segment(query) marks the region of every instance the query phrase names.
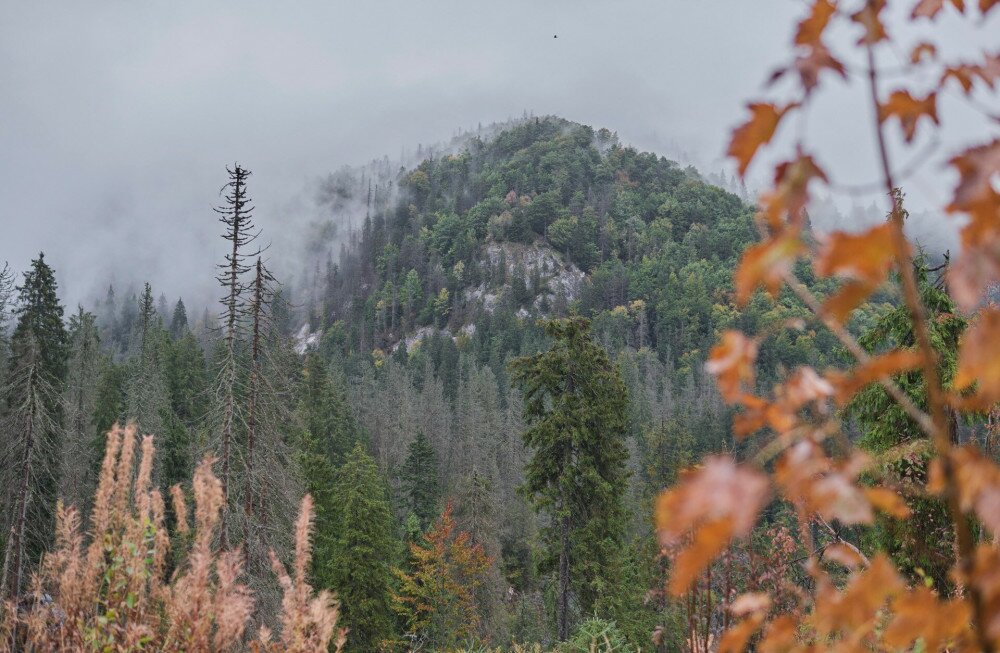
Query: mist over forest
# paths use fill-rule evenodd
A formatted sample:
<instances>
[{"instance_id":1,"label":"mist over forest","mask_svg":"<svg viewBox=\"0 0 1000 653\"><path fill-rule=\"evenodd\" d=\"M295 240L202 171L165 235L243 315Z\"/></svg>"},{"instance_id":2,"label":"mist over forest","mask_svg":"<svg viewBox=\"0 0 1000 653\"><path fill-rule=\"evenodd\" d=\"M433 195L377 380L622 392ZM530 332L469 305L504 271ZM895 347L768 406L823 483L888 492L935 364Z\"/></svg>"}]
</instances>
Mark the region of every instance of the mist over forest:
<instances>
[{"instance_id":1,"label":"mist over forest","mask_svg":"<svg viewBox=\"0 0 1000 653\"><path fill-rule=\"evenodd\" d=\"M999 3L994 0L833 0L737 2L358 3L306 2L294 8L251 0L236 5L21 5L0 11L0 400L0 653L34 651L625 653L742 653L746 651L1000 651L1000 271Z\"/></svg>"}]
</instances>

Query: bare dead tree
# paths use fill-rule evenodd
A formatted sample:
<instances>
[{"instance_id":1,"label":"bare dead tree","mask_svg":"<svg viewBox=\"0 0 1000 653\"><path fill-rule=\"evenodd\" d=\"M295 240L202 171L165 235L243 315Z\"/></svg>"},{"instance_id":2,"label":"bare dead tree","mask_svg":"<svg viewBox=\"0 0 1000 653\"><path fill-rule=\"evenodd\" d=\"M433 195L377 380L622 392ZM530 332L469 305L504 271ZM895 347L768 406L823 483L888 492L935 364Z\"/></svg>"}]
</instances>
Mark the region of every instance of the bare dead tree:
<instances>
[{"instance_id":1,"label":"bare dead tree","mask_svg":"<svg viewBox=\"0 0 1000 653\"><path fill-rule=\"evenodd\" d=\"M224 500L224 511L220 536L223 547L228 546L228 513L230 498L232 443L237 406L236 398L239 380L236 348L247 312L244 297L247 290L243 277L251 268L245 261L260 254L260 249L253 246L260 233L253 223L253 207L245 183L252 172L237 164L231 169L227 167L229 182L220 189L225 204L214 209L224 227L223 237L232 247L219 267L218 280L226 291L221 301L224 308L221 316L224 332L225 351L217 386L222 406L221 427L221 481Z\"/></svg>"}]
</instances>

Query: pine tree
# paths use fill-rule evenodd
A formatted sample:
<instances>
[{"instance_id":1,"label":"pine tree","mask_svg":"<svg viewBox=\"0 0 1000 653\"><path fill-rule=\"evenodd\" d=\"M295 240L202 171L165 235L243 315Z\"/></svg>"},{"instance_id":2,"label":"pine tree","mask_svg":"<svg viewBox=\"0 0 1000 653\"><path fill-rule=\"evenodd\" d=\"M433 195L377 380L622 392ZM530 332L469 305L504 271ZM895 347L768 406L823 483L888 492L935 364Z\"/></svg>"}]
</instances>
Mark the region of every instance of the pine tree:
<instances>
[{"instance_id":1,"label":"pine tree","mask_svg":"<svg viewBox=\"0 0 1000 653\"><path fill-rule=\"evenodd\" d=\"M366 651L380 650L383 643L394 636L392 601L393 579L392 563L397 557L397 543L394 537L394 522L385 482L379 474L374 461L359 442L348 455L345 463L337 472L333 492L337 503L336 534L331 557L321 561L318 575L334 590L341 601L345 621L349 629L348 644L353 650Z\"/></svg>"},{"instance_id":2,"label":"pine tree","mask_svg":"<svg viewBox=\"0 0 1000 653\"><path fill-rule=\"evenodd\" d=\"M549 350L511 362L512 379L524 392L524 416L529 426L522 436L533 454L526 468L524 490L538 511L547 513L552 521L548 541L550 556L558 561L557 614L557 639L565 641L569 633L569 607L571 590L576 589L582 613L590 612L597 598L616 581L616 563L625 524L623 497L627 487L627 449L625 443L628 414L627 391L617 369L611 363L605 351L591 340L588 319L575 317L544 322L544 329L554 342Z\"/></svg>"},{"instance_id":3,"label":"pine tree","mask_svg":"<svg viewBox=\"0 0 1000 653\"><path fill-rule=\"evenodd\" d=\"M400 476L406 501L406 507L418 520L421 530L425 530L438 515L440 496L440 490L437 471L438 467L437 456L432 445L423 430L419 430L414 440L409 444L407 457Z\"/></svg>"},{"instance_id":4,"label":"pine tree","mask_svg":"<svg viewBox=\"0 0 1000 653\"><path fill-rule=\"evenodd\" d=\"M5 461L0 472L2 478L5 548L0 596L17 595L27 579L26 567L38 558L51 537L59 478L63 421L61 399L67 371L68 337L62 321L63 308L59 303L54 274L41 253L32 263L18 291L17 325L12 336L9 372L3 394L3 422L0 460Z\"/></svg>"}]
</instances>

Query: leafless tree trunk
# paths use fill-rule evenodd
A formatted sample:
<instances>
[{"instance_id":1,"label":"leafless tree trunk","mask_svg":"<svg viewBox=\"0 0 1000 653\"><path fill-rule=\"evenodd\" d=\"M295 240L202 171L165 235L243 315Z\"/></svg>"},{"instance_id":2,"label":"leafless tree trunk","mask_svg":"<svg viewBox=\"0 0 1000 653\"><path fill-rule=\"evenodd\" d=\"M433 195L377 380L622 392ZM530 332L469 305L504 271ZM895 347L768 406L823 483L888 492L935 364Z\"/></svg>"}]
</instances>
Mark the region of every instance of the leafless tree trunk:
<instances>
[{"instance_id":1,"label":"leafless tree trunk","mask_svg":"<svg viewBox=\"0 0 1000 653\"><path fill-rule=\"evenodd\" d=\"M220 477L224 500L224 510L220 536L223 547L228 546L228 513L230 499L232 446L236 408L236 395L238 380L238 367L236 357L236 346L245 309L242 300L246 288L241 278L250 268L245 262L248 257L257 256L260 250L250 253L246 251L259 235L252 221L253 208L247 192L246 181L251 173L237 164L231 169L227 168L230 180L223 188L225 204L215 209L225 227L223 236L231 245L231 250L226 256L225 262L219 265L220 271L218 279L227 292L222 300L224 325L225 357L219 377L219 392L222 404L221 445L221 470Z\"/></svg>"}]
</instances>

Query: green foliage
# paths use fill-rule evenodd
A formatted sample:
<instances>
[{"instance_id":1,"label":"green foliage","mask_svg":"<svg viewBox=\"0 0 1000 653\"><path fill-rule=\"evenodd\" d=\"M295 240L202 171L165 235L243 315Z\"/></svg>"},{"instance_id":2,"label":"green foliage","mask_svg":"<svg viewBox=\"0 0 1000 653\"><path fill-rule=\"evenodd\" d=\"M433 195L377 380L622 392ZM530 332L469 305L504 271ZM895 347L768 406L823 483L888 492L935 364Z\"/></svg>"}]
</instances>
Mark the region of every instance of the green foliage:
<instances>
[{"instance_id":1,"label":"green foliage","mask_svg":"<svg viewBox=\"0 0 1000 653\"><path fill-rule=\"evenodd\" d=\"M440 490L438 480L438 463L437 456L430 441L421 429L408 447L408 453L400 476L406 501L406 508L416 517L421 530L425 530L439 513Z\"/></svg>"},{"instance_id":2,"label":"green foliage","mask_svg":"<svg viewBox=\"0 0 1000 653\"><path fill-rule=\"evenodd\" d=\"M616 368L612 365L605 351L591 340L588 320L578 317L545 322L544 329L554 342L549 350L511 362L512 379L524 392L524 417L528 424L522 439L533 454L526 467L524 491L537 510L547 513L552 519L548 546L551 557L557 557L563 544L561 531L569 531L570 550L571 578L583 611L590 611L601 594L612 590L618 578L618 564L625 519L623 499L627 484L625 433L627 426L627 391Z\"/></svg>"},{"instance_id":3,"label":"green foliage","mask_svg":"<svg viewBox=\"0 0 1000 653\"><path fill-rule=\"evenodd\" d=\"M366 651L382 650L382 643L394 637L394 623L392 605L392 591L394 580L392 566L398 555L393 518L384 480L380 476L374 461L359 442L348 455L344 464L336 473L331 493L336 506L333 524L328 524L333 530L332 546L325 556L316 558L316 577L322 586L333 588L341 602L345 624L349 627L348 646L351 650Z\"/></svg>"},{"instance_id":4,"label":"green foliage","mask_svg":"<svg viewBox=\"0 0 1000 653\"><path fill-rule=\"evenodd\" d=\"M949 570L954 562L952 553L954 536L945 505L942 501L921 495L926 484L931 450L930 443L919 427L888 394L880 384L871 384L856 395L846 411L857 423L862 433L858 445L877 456L874 474L880 481L901 489L912 515L902 520L879 514L873 528L864 533L864 541L868 548L889 553L897 567L917 583L928 577L937 587L950 588ZM931 281L925 260L921 257L916 262L918 286L928 314L928 325L931 342L937 354L939 375L945 385L950 383L956 371L958 342L968 323L957 311L940 278L936 283ZM859 339L861 345L872 354L892 348L913 349L915 344L911 317L904 305L890 308L876 318ZM921 373L916 371L897 375L894 380L915 404L926 410L926 391Z\"/></svg>"},{"instance_id":5,"label":"green foliage","mask_svg":"<svg viewBox=\"0 0 1000 653\"><path fill-rule=\"evenodd\" d=\"M591 617L581 622L575 630L570 639L560 645L557 650L561 653L630 653L636 649L630 646L615 622L595 617Z\"/></svg>"},{"instance_id":6,"label":"green foliage","mask_svg":"<svg viewBox=\"0 0 1000 653\"><path fill-rule=\"evenodd\" d=\"M340 465L361 437L342 386L331 377L326 365L317 353L309 353L306 358L303 373L299 411L305 427L314 443L322 449L334 466Z\"/></svg>"}]
</instances>

